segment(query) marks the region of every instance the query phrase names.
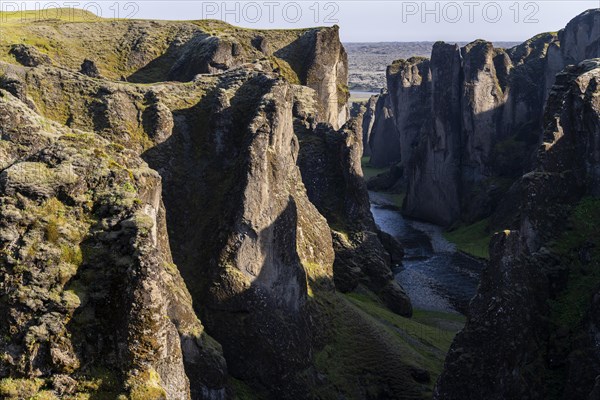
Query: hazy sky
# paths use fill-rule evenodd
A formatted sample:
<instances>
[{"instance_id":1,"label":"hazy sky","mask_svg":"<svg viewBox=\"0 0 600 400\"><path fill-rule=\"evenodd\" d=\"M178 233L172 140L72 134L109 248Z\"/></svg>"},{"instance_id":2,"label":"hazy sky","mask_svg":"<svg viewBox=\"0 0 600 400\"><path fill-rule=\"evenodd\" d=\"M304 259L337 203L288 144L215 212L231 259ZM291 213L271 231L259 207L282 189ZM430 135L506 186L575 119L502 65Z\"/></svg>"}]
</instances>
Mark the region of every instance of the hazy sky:
<instances>
[{"instance_id":1,"label":"hazy sky","mask_svg":"<svg viewBox=\"0 0 600 400\"><path fill-rule=\"evenodd\" d=\"M600 0L584 1L428 1L361 1L355 0L333 1L188 1L83 1L29 2L0 0L0 9L7 11L23 8L23 3L27 9L37 8L62 6L84 8L107 17L127 17L151 19L195 19L210 18L221 19L233 24L253 28L297 28L310 26L338 24L341 28L341 39L346 42L407 41L468 41L479 38L495 41L522 41L540 32L555 31L563 27L573 17L587 9L600 7Z\"/></svg>"}]
</instances>

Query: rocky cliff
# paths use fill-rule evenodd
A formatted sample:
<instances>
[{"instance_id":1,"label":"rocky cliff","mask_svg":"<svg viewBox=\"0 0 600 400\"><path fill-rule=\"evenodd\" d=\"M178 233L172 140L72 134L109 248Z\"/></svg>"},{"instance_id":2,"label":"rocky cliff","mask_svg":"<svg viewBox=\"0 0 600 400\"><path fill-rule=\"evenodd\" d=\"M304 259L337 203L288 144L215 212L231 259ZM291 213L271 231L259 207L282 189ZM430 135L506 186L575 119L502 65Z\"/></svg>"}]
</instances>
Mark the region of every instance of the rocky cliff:
<instances>
[{"instance_id":1,"label":"rocky cliff","mask_svg":"<svg viewBox=\"0 0 600 400\"><path fill-rule=\"evenodd\" d=\"M362 148L362 118L353 118L337 131L325 124L311 125L308 116L316 110L308 108L305 100L303 108L297 107L296 130L299 139L300 149L298 162L309 199L326 218L331 228L335 253L334 272L334 279L336 287L344 292L355 290L360 286L364 286L378 295L389 308L401 315L410 316L412 312L411 303L404 291L395 281L391 269L394 264L401 263L403 252L401 245L392 237L380 231L375 224L371 213L367 188L362 176L361 164Z\"/></svg>"},{"instance_id":2,"label":"rocky cliff","mask_svg":"<svg viewBox=\"0 0 600 400\"><path fill-rule=\"evenodd\" d=\"M569 64L600 55L598 47L600 10L595 9L579 15L557 34L541 34L511 49L494 48L491 43L479 40L462 47L441 43L434 44L430 60L419 58L397 61L387 69L389 99L378 107L370 141L371 165L383 166L399 162L404 171L407 186L404 212L408 215L448 226L458 221L473 222L489 216L495 209L512 182L533 166L533 152L540 142L543 105L557 72Z\"/></svg>"},{"instance_id":3,"label":"rocky cliff","mask_svg":"<svg viewBox=\"0 0 600 400\"><path fill-rule=\"evenodd\" d=\"M65 127L38 115L8 92L2 90L0 101L2 134L1 213L2 274L0 311L2 326L0 376L32 377L31 386L44 386L44 378L50 377L50 386L62 396L88 390L115 397L125 390L134 398L187 398L192 393L211 393L224 398L227 369L220 347L207 335L192 308L192 299L172 259L166 234L165 210L161 198L161 178L138 155L95 134Z\"/></svg>"},{"instance_id":4,"label":"rocky cliff","mask_svg":"<svg viewBox=\"0 0 600 400\"><path fill-rule=\"evenodd\" d=\"M187 21L159 21L125 20L117 22L103 19L79 10L63 10L58 19L22 19L7 14L0 43L0 60L19 63L27 66L52 65L78 71L84 59L93 62L100 75L108 78L140 83L150 83L170 80L191 81L196 74L217 73L262 58L266 59L292 83L299 83L313 88L318 92L323 121L330 123L336 128L342 125L348 117L347 102L349 94L347 87L347 56L339 40L338 27L276 31L243 29L215 20ZM23 36L44 48L43 53L38 47L21 43Z\"/></svg>"},{"instance_id":5,"label":"rocky cliff","mask_svg":"<svg viewBox=\"0 0 600 400\"><path fill-rule=\"evenodd\" d=\"M522 177L516 184L520 187L517 208L521 211L518 230L507 230L495 235L490 247L491 261L483 277L476 296L472 301L466 327L456 338L446 360L445 370L436 386L435 399L464 399L467 392L470 399L495 399L518 398L543 399L598 399L598 378L600 374L600 353L597 346L598 324L597 306L599 278L598 227L600 204L598 197L598 146L600 135L600 59L592 59L567 68L557 75L555 84L549 94L545 112L543 142L536 161L537 168Z\"/></svg>"},{"instance_id":6,"label":"rocky cliff","mask_svg":"<svg viewBox=\"0 0 600 400\"><path fill-rule=\"evenodd\" d=\"M67 22L56 20L33 23L13 22L0 40L5 51L0 67L0 312L4 324L0 325L0 395L7 398L66 397L153 399L306 398L419 398L430 390L427 358L410 359L395 347L401 340L339 290L358 292L388 318L411 314L410 301L392 278L390 266L402 256L401 246L375 228L360 167L361 143L358 120L337 128L344 116L345 54L334 27L294 31L248 31L209 21L182 23L142 21ZM50 47L5 45L20 35L36 38L51 34ZM83 44L90 31L101 32L102 39ZM121 55L115 60L107 49L114 49Z\"/></svg>"},{"instance_id":7,"label":"rocky cliff","mask_svg":"<svg viewBox=\"0 0 600 400\"><path fill-rule=\"evenodd\" d=\"M374 113L375 117L371 125L370 131L367 132L370 155L370 164L376 167L386 167L394 164L400 160L400 153L399 138L395 123L394 123L391 105L391 98L388 92L383 91L377 98Z\"/></svg>"},{"instance_id":8,"label":"rocky cliff","mask_svg":"<svg viewBox=\"0 0 600 400\"><path fill-rule=\"evenodd\" d=\"M371 96L365 105L365 109L362 114L363 121L362 123L363 147L363 156L371 156L371 152L369 142L371 134L375 120L375 113L378 96Z\"/></svg>"}]
</instances>

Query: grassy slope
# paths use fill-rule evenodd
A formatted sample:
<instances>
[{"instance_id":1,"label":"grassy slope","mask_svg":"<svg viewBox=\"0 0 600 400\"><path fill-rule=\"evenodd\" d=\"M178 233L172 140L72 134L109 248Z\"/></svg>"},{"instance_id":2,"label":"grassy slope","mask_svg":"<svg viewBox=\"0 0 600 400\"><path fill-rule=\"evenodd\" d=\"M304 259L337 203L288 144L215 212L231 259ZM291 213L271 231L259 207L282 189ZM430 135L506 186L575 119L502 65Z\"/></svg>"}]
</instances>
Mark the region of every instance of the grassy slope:
<instances>
[{"instance_id":1,"label":"grassy slope","mask_svg":"<svg viewBox=\"0 0 600 400\"><path fill-rule=\"evenodd\" d=\"M489 245L491 237L491 234L487 232L488 219L485 219L469 225L460 227L454 230L444 233L444 237L449 241L455 244L459 250L477 257L487 259L489 258Z\"/></svg>"},{"instance_id":2,"label":"grassy slope","mask_svg":"<svg viewBox=\"0 0 600 400\"><path fill-rule=\"evenodd\" d=\"M328 385L315 394L324 399L335 399L341 396L348 399L369 398L393 398L414 399L429 398L434 383L442 368L444 359L455 333L462 327L464 320L460 315L428 312L417 310L413 319L404 318L392 313L379 303L374 296L353 293L346 295L327 296L324 300L333 320L332 327L335 333L323 350L316 355L316 364L319 372L326 374L328 378ZM417 384L410 375L413 368L428 370L432 378L429 384Z\"/></svg>"},{"instance_id":3,"label":"grassy slope","mask_svg":"<svg viewBox=\"0 0 600 400\"><path fill-rule=\"evenodd\" d=\"M110 79L118 79L122 76L129 76L141 67L129 59L136 46L141 48L148 62L157 59L165 53L172 42L182 35L190 38L193 32L201 32L226 39L233 39L240 43L249 62L265 56L251 45L252 39L258 34L265 37L274 50L280 49L288 45L310 29L258 30L237 27L218 20L174 21L156 21L100 18L91 13L76 9L53 9L44 15L34 11L22 13L0 12L0 61L15 63L13 56L9 54L10 46L17 43L35 46L40 52L48 55L58 65L77 70L85 57L95 61L102 75ZM136 43L136 37L144 39ZM133 59L138 59L140 55L134 55ZM170 66L167 59L165 68Z\"/></svg>"}]
</instances>

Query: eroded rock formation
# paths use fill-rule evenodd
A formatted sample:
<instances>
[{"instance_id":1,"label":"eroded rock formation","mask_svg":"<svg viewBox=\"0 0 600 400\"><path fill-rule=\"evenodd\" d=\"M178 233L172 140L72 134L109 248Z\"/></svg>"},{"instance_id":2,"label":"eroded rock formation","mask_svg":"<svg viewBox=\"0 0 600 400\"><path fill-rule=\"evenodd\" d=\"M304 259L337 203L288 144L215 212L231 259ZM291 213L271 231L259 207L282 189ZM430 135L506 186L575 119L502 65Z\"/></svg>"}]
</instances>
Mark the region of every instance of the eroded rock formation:
<instances>
[{"instance_id":1,"label":"eroded rock formation","mask_svg":"<svg viewBox=\"0 0 600 400\"><path fill-rule=\"evenodd\" d=\"M141 21L75 23L43 20L57 44L69 40L63 51L44 49L52 64L24 65L7 52L0 66L0 314L7 323L0 326L0 393L9 397L60 396L123 396L134 399L229 399L242 392L273 399L332 398L343 392L354 398L366 398L369 391L393 398L424 392L426 384L393 347L390 340L335 288L346 284L344 274L352 275L344 291L359 287L363 293L375 292L396 314L411 315L411 305L403 290L392 279L390 265L401 257L402 246L375 229L360 168L361 143L358 120L337 129L346 119L346 57L335 28L283 31L247 31L214 22L180 23ZM336 376L339 355L327 348L338 339L360 344L363 334L345 321L347 317L369 330L368 352L387 355L384 361L364 367L375 378L347 389L357 372ZM311 147L297 139L302 133L318 138L316 165L333 166L332 170L304 169L301 160ZM91 40L84 49L76 45L92 30L104 29L102 43ZM99 56L100 49L118 49L120 64ZM95 68L80 68L83 56L94 60ZM25 22L20 33L35 36L37 31ZM315 181L328 182L321 200Z\"/></svg>"},{"instance_id":2,"label":"eroded rock formation","mask_svg":"<svg viewBox=\"0 0 600 400\"><path fill-rule=\"evenodd\" d=\"M389 99L378 105L375 123L370 140L372 166L383 166L398 163L402 166L407 184L404 212L408 215L448 226L460 220L471 222L490 216L512 181L533 167L533 152L540 142L543 107L556 73L569 64L579 62L586 58L600 56L598 41L599 10L590 10L574 18L559 34L541 34L511 49L494 48L491 43L479 40L460 48L455 45L435 43L430 60L419 58L397 61L387 69Z\"/></svg>"},{"instance_id":3,"label":"eroded rock formation","mask_svg":"<svg viewBox=\"0 0 600 400\"><path fill-rule=\"evenodd\" d=\"M312 115L305 101L305 107L298 110L296 117L296 130L300 143L300 151L298 163L310 200L326 218L331 228L335 253L334 278L336 287L344 292L355 290L361 284L377 294L386 305L396 313L407 316L412 315L412 307L409 298L394 279L391 270L392 262L398 263L402 249L395 239L386 235L377 228L370 210L370 205L366 185L362 177L361 162L362 152L362 121L360 117L352 119L337 131L326 125L311 126L306 115ZM395 255L394 261L390 253Z\"/></svg>"},{"instance_id":4,"label":"eroded rock formation","mask_svg":"<svg viewBox=\"0 0 600 400\"><path fill-rule=\"evenodd\" d=\"M595 343L600 322L597 315L598 281L596 276L598 265L598 169L600 165L598 146L600 135L600 59L591 59L567 68L558 75L549 96L545 111L543 144L538 153L535 169L521 178L517 184L521 194L515 207L520 210L520 223L517 230L508 230L495 235L490 248L491 262L483 277L476 296L472 301L466 327L456 338L447 358L444 372L436 385L435 399L464 399L467 392L472 399L528 398L533 399L595 399L597 395L597 381L600 374L600 353Z\"/></svg>"},{"instance_id":5,"label":"eroded rock formation","mask_svg":"<svg viewBox=\"0 0 600 400\"><path fill-rule=\"evenodd\" d=\"M187 398L191 392L225 392L227 369L220 347L206 335L192 308L192 300L180 275L172 260L166 233L165 212L161 198L161 178L139 156L92 133L72 130L38 115L6 91L1 91L0 112L2 131L1 215L2 277L0 287L4 296L0 303L1 327L0 351L3 355L0 370L2 376L11 376L68 378L75 373L80 383L93 385L94 380L100 379L99 392L117 396L121 390L128 390L133 397L162 395L171 398ZM72 387L62 394L74 394L76 388Z\"/></svg>"}]
</instances>

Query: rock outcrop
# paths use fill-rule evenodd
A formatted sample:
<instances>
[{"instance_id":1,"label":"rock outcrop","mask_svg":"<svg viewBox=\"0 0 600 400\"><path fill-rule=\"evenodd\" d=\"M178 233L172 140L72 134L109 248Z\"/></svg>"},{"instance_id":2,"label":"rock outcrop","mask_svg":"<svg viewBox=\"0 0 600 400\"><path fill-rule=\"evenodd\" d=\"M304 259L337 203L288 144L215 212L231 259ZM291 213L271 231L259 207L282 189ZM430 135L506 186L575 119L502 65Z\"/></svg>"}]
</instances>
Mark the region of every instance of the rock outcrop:
<instances>
[{"instance_id":1,"label":"rock outcrop","mask_svg":"<svg viewBox=\"0 0 600 400\"><path fill-rule=\"evenodd\" d=\"M97 78L101 76L98 69L95 63L91 60L85 59L81 65L80 70L81 73L88 76L93 78Z\"/></svg>"},{"instance_id":2,"label":"rock outcrop","mask_svg":"<svg viewBox=\"0 0 600 400\"><path fill-rule=\"evenodd\" d=\"M394 122L390 94L384 91L377 98L374 112L376 116L370 131L369 142L368 141L371 155L369 163L374 167L380 168L392 165L400 161L400 156L399 136Z\"/></svg>"},{"instance_id":3,"label":"rock outcrop","mask_svg":"<svg viewBox=\"0 0 600 400\"><path fill-rule=\"evenodd\" d=\"M344 393L350 398L367 398L372 391L388 398L402 398L401 388L412 396L428 389L422 378L411 377L414 367L392 346L396 341L336 289L336 273L356 272L345 291L355 287L374 298L378 309L410 316L410 300L393 280L389 265L403 257L401 245L375 229L360 168L361 142L358 120L336 129L346 119L345 54L335 27L286 32L245 30L214 22L99 21L92 23L68 23L59 19L39 22L57 44L69 42L59 53L53 46L45 49L54 65L23 66L10 56L0 63L0 314L7 324L0 326L0 396L19 398L66 396L147 399L228 399L247 394L256 398L283 399L334 398ZM299 139L298 123L319 140L317 165L334 165L334 169L314 172L310 181L300 167L307 148ZM383 360L358 369L335 361L348 359L329 348L344 340L363 353L366 360ZM199 38L209 32L218 41L211 71L194 70L203 45ZM0 39L0 49L15 40L14 32L34 37L38 31L25 22ZM78 45L92 29L103 30L102 42L91 40L85 48ZM100 75L80 70L83 58L93 59ZM187 77L174 81L163 81L176 64ZM119 62L99 56L109 46L116 51ZM345 187L328 186L321 202L315 181ZM337 212L348 230L337 228L331 216ZM367 384L354 378L364 372L374 377Z\"/></svg>"},{"instance_id":4,"label":"rock outcrop","mask_svg":"<svg viewBox=\"0 0 600 400\"><path fill-rule=\"evenodd\" d=\"M389 99L378 105L370 142L372 166L383 166L400 163L407 183L407 194L403 209L407 215L448 226L461 220L470 223L491 215L512 183L524 172L533 169L533 153L540 142L543 104L554 81L554 75L568 64L579 62L586 58L600 56L598 25L600 10L590 10L574 18L559 34L541 34L511 49L494 48L491 43L479 40L460 48L455 45L435 43L430 60L419 58L397 61L387 69Z\"/></svg>"},{"instance_id":5,"label":"rock outcrop","mask_svg":"<svg viewBox=\"0 0 600 400\"><path fill-rule=\"evenodd\" d=\"M371 96L367 102L365 106L365 110L363 114L362 130L363 144L363 156L371 156L371 152L369 142L372 130L374 125L375 119L375 113L378 96Z\"/></svg>"},{"instance_id":6,"label":"rock outcrop","mask_svg":"<svg viewBox=\"0 0 600 400\"><path fill-rule=\"evenodd\" d=\"M88 390L114 397L125 391L133 398L189 398L191 393L211 392L225 394L227 370L220 348L206 334L192 307L190 294L172 261L166 232L165 211L161 199L161 178L139 156L92 133L71 130L39 116L8 92L0 91L0 111L2 146L0 183L1 205L0 245L2 249L0 262L2 299L0 309L2 318L0 346L0 376L17 376L31 378L54 377L54 389L70 395ZM64 382L76 382L66 388Z\"/></svg>"},{"instance_id":7,"label":"rock outcrop","mask_svg":"<svg viewBox=\"0 0 600 400\"><path fill-rule=\"evenodd\" d=\"M52 63L50 58L45 54L40 52L37 48L23 44L13 44L10 49L9 54L13 56L17 62L25 66L31 67L35 67L41 65L49 65Z\"/></svg>"},{"instance_id":8,"label":"rock outcrop","mask_svg":"<svg viewBox=\"0 0 600 400\"><path fill-rule=\"evenodd\" d=\"M471 302L468 320L464 330L457 336L447 357L444 371L436 386L435 399L464 399L467 392L472 399L528 398L533 399L594 399L597 395L597 378L600 374L600 353L596 344L599 322L597 312L599 255L597 234L599 217L598 182L600 126L600 59L591 59L567 68L556 77L556 82L549 95L545 110L543 143L538 153L535 169L521 178L518 183L521 195L516 206L520 211L519 229L496 234L490 247L491 262L483 277L476 296Z\"/></svg>"},{"instance_id":9,"label":"rock outcrop","mask_svg":"<svg viewBox=\"0 0 600 400\"><path fill-rule=\"evenodd\" d=\"M18 62L26 66L48 65L52 62L57 66L72 70L79 70L84 59L94 60L100 74L110 79L141 83L153 83L171 80L180 81L192 81L197 74L218 73L263 58L269 59L290 82L309 86L318 92L322 122L327 122L338 128L348 119L347 54L339 41L339 27L301 29L284 31L252 30L235 27L223 22L214 20L194 21L157 21L127 20L116 24L94 16L75 23L60 19L38 21L34 24L24 24L7 29L0 41L0 60L10 62L16 58ZM24 37L41 38L47 45L44 49L18 43ZM98 54L116 54L116 56L99 58ZM100 39L96 32L104 32Z\"/></svg>"},{"instance_id":10,"label":"rock outcrop","mask_svg":"<svg viewBox=\"0 0 600 400\"><path fill-rule=\"evenodd\" d=\"M326 291L333 288L332 279L333 250L327 222L308 200L296 162L299 148L292 126L293 91L289 85L260 73L241 73L234 79L223 79L213 92L196 105L176 115L172 137L146 152L144 158L163 175L168 216L175 260L188 284L207 328L222 345L231 373L238 378L259 383L279 398L306 397L294 374L311 365L313 337L308 294L314 284Z\"/></svg>"},{"instance_id":11,"label":"rock outcrop","mask_svg":"<svg viewBox=\"0 0 600 400\"><path fill-rule=\"evenodd\" d=\"M368 193L361 171L362 141L362 118L353 118L338 131L322 123L313 128L306 119L306 110L300 110L296 116L296 130L300 144L300 152L298 162L307 191L310 200L326 218L331 228L335 253L334 278L336 288L344 292L352 291L361 285L376 293L389 308L400 315L409 316L413 313L409 298L394 279L391 271L392 261L391 253L395 255L394 262L400 262L398 253L403 252L394 238L387 236L378 229L371 214Z\"/></svg>"}]
</instances>

